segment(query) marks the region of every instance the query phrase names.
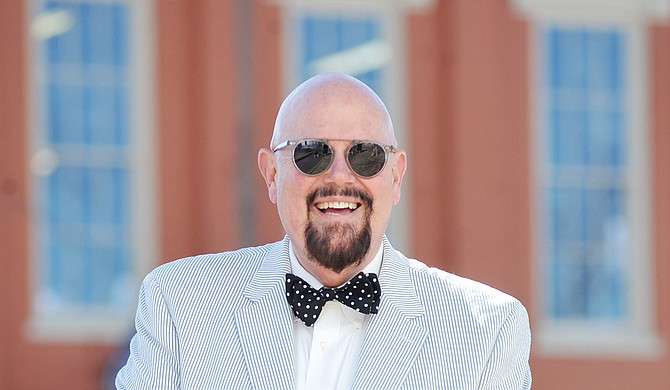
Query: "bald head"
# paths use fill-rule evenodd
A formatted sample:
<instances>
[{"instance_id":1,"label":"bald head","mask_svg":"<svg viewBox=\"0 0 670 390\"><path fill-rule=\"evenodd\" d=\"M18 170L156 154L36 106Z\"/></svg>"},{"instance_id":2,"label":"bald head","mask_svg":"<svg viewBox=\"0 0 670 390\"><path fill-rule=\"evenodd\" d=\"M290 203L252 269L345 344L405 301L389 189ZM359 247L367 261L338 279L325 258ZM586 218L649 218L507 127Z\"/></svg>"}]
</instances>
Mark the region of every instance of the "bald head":
<instances>
[{"instance_id":1,"label":"bald head","mask_svg":"<svg viewBox=\"0 0 670 390\"><path fill-rule=\"evenodd\" d=\"M318 75L305 81L289 94L280 107L276 120L271 145L273 147L286 140L294 140L308 138L349 139L364 139L377 141L383 144L397 145L391 118L384 104L374 91L357 79L348 75L337 73L327 73Z\"/></svg>"}]
</instances>

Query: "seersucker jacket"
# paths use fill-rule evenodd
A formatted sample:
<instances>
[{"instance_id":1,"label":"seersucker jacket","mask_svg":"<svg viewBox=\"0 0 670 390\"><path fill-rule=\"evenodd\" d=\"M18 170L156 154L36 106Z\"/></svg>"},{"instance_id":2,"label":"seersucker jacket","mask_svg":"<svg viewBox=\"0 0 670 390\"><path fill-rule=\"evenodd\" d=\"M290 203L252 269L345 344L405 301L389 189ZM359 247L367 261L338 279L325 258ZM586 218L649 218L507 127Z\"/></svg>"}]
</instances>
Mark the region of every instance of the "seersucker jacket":
<instances>
[{"instance_id":1,"label":"seersucker jacket","mask_svg":"<svg viewBox=\"0 0 670 390\"><path fill-rule=\"evenodd\" d=\"M293 315L285 297L285 274L290 271L288 238L278 242L230 252L191 257L164 264L148 274L141 286L136 321L137 332L131 340L129 362L117 373L116 384L118 389L198 389L290 389L294 387L292 341ZM427 266L396 251L384 236L383 259L379 277L382 292L379 313L370 317L361 352L356 373L353 388L369 390L374 389L529 389L532 383L529 364L530 332L527 312L518 300L488 286Z\"/></svg>"}]
</instances>

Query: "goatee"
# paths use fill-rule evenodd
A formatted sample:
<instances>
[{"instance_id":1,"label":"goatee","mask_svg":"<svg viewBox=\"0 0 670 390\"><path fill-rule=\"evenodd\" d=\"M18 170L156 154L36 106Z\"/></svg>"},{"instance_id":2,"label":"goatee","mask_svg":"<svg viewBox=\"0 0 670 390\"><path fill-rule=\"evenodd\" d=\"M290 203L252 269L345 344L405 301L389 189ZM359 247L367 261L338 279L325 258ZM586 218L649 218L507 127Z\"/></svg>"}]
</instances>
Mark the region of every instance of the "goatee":
<instances>
[{"instance_id":1,"label":"goatee","mask_svg":"<svg viewBox=\"0 0 670 390\"><path fill-rule=\"evenodd\" d=\"M308 205L312 205L316 196L346 196L359 198L365 207L364 221L361 227L348 223L334 223L318 226L310 219L305 230L305 239L307 252L312 260L324 267L338 273L350 266L357 266L362 262L369 250L371 243L371 234L370 217L372 213L372 198L363 191L353 188L338 189L331 187L326 187L317 190L308 196Z\"/></svg>"}]
</instances>

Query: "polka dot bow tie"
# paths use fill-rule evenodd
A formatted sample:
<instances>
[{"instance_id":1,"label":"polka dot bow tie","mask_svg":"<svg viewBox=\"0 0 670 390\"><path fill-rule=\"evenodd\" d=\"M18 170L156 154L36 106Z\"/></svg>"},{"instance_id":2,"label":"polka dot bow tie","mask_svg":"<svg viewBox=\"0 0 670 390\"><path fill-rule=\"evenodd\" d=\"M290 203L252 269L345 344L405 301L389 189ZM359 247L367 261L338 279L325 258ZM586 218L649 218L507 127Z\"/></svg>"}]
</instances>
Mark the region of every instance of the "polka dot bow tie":
<instances>
[{"instance_id":1,"label":"polka dot bow tie","mask_svg":"<svg viewBox=\"0 0 670 390\"><path fill-rule=\"evenodd\" d=\"M287 300L292 307L294 314L308 326L312 326L316 321L325 303L334 299L355 310L367 314L377 314L381 291L377 276L373 273L364 274L360 272L344 285L336 288L323 287L317 290L299 277L290 273L286 275L286 282Z\"/></svg>"}]
</instances>

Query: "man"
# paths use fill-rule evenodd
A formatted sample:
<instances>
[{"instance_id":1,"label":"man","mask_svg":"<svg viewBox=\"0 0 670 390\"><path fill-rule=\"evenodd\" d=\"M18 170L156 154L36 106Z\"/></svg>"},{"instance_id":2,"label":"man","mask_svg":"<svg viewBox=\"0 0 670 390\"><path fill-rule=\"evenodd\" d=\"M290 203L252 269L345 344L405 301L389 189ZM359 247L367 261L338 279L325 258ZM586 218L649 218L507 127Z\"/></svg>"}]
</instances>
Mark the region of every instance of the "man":
<instances>
[{"instance_id":1,"label":"man","mask_svg":"<svg viewBox=\"0 0 670 390\"><path fill-rule=\"evenodd\" d=\"M258 165L267 185L270 200L275 203L286 234L284 240L264 246L183 259L159 267L147 276L142 286L136 321L137 333L132 340L129 361L116 377L118 389L397 389L528 389L532 381L528 364L530 337L527 313L519 301L490 287L429 267L394 250L384 234L394 205L399 201L407 160L406 153L398 147L389 113L377 95L360 81L342 74L323 74L306 81L288 96L278 112L270 148L259 150Z\"/></svg>"}]
</instances>

